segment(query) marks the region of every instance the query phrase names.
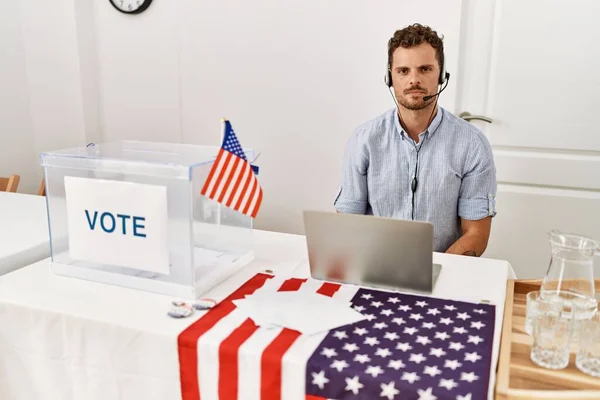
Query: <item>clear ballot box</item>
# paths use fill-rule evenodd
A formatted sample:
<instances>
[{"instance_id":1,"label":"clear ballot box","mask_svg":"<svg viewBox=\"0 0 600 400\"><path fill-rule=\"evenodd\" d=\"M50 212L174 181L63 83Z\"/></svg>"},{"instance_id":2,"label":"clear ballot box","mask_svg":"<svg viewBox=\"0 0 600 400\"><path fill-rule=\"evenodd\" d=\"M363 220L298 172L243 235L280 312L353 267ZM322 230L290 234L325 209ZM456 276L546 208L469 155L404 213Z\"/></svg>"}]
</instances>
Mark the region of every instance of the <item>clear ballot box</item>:
<instances>
[{"instance_id":1,"label":"clear ballot box","mask_svg":"<svg viewBox=\"0 0 600 400\"><path fill-rule=\"evenodd\" d=\"M201 296L253 260L252 231L252 218L202 195L201 191L210 173L220 148L210 146L134 141L117 141L42 153L41 160L45 176L52 271L57 274L164 294L178 298L193 299ZM248 161L255 159L255 150L244 149Z\"/></svg>"}]
</instances>

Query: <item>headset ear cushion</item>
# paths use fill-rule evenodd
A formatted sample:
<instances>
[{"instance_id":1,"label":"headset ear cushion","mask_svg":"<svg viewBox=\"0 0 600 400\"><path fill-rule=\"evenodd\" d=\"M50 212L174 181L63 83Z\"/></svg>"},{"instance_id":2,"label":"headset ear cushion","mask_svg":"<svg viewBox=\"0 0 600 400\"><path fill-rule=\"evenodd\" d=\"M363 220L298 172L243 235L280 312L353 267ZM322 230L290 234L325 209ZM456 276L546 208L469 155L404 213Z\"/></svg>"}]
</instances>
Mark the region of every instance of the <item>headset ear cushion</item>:
<instances>
[{"instance_id":1,"label":"headset ear cushion","mask_svg":"<svg viewBox=\"0 0 600 400\"><path fill-rule=\"evenodd\" d=\"M384 82L386 85L386 86L390 87L392 86L391 75L389 71L388 69L384 77Z\"/></svg>"}]
</instances>

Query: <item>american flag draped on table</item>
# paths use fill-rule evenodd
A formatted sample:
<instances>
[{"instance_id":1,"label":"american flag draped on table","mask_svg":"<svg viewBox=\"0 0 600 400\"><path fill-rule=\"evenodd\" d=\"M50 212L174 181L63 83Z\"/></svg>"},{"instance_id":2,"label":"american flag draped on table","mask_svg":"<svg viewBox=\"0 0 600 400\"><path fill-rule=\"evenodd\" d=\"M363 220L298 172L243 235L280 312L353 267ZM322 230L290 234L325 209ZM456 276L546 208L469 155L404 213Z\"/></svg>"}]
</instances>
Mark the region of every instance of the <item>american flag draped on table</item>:
<instances>
[{"instance_id":1,"label":"american flag draped on table","mask_svg":"<svg viewBox=\"0 0 600 400\"><path fill-rule=\"evenodd\" d=\"M202 189L201 194L237 211L255 218L258 213L262 202L263 192L255 173L257 169L253 168L248 161L244 151L238 140L232 127L230 121L223 119L223 138L220 150Z\"/></svg>"},{"instance_id":2,"label":"american flag draped on table","mask_svg":"<svg viewBox=\"0 0 600 400\"><path fill-rule=\"evenodd\" d=\"M495 316L495 306L469 303L358 287L308 279L287 279L259 273L180 334L178 342L182 396L183 400L214 399L288 399L306 400L329 399L472 399L486 399L488 394ZM305 290L349 301L355 309L367 316L365 320L321 334L303 335L291 330L259 328L236 308L232 302L256 291L286 291Z\"/></svg>"}]
</instances>

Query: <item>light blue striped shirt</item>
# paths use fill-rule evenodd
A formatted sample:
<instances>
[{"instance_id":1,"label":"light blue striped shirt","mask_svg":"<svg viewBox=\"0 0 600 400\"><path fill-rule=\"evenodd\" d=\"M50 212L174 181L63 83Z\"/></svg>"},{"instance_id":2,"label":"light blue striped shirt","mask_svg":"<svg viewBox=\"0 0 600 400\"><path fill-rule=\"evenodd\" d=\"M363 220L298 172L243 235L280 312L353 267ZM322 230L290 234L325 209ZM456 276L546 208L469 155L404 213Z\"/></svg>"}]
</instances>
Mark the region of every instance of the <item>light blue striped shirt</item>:
<instances>
[{"instance_id":1,"label":"light blue striped shirt","mask_svg":"<svg viewBox=\"0 0 600 400\"><path fill-rule=\"evenodd\" d=\"M419 135L419 144L415 143L402 128L395 108L359 126L348 141L344 155L341 184L333 205L338 211L344 213L365 214L402 219L413 219L411 184L418 156L417 186L414 197L414 219L433 222L434 228L434 252L445 252L462 234L459 219L478 220L495 215L496 171L490 143L480 130L468 122L438 106L438 112L427 130Z\"/></svg>"}]
</instances>

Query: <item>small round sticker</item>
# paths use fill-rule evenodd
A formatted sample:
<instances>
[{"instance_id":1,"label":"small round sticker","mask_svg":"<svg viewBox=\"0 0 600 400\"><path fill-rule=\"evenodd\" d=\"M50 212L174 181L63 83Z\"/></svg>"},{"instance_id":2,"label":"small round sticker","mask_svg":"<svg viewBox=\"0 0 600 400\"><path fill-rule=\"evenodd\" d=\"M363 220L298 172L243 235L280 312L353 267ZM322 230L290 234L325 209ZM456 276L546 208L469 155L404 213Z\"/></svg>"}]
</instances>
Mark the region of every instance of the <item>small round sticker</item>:
<instances>
[{"instance_id":1,"label":"small round sticker","mask_svg":"<svg viewBox=\"0 0 600 400\"><path fill-rule=\"evenodd\" d=\"M181 301L173 301L171 305L171 309L167 312L169 316L175 318L184 318L190 316L193 312L192 307L186 303Z\"/></svg>"},{"instance_id":2,"label":"small round sticker","mask_svg":"<svg viewBox=\"0 0 600 400\"><path fill-rule=\"evenodd\" d=\"M195 302L193 307L198 310L205 310L213 308L216 304L216 301L212 299L208 298L201 298L203 299L199 299Z\"/></svg>"}]
</instances>

